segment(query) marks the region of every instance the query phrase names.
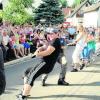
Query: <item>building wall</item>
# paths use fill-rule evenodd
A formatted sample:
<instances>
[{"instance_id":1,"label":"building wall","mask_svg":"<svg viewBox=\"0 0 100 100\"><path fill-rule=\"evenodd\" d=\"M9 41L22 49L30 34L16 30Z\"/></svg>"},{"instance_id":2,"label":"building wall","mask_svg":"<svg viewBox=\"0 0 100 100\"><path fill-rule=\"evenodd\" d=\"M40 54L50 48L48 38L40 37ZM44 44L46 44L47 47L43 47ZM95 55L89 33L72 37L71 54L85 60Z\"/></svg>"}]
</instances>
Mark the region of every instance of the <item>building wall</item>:
<instances>
[{"instance_id":1,"label":"building wall","mask_svg":"<svg viewBox=\"0 0 100 100\"><path fill-rule=\"evenodd\" d=\"M97 27L98 25L98 11L92 11L94 12L89 12L84 14L83 25L86 27Z\"/></svg>"},{"instance_id":2,"label":"building wall","mask_svg":"<svg viewBox=\"0 0 100 100\"><path fill-rule=\"evenodd\" d=\"M100 27L100 8L99 6L98 13L98 27Z\"/></svg>"},{"instance_id":3,"label":"building wall","mask_svg":"<svg viewBox=\"0 0 100 100\"><path fill-rule=\"evenodd\" d=\"M71 18L70 18L72 25L76 26L81 23L84 25L82 26L89 27L97 27L99 25L100 27L100 11L98 14L98 11L93 11L91 12L85 13L83 18L78 18L77 19L76 14Z\"/></svg>"},{"instance_id":4,"label":"building wall","mask_svg":"<svg viewBox=\"0 0 100 100\"><path fill-rule=\"evenodd\" d=\"M68 17L66 21L69 22L70 22L71 25L76 26L83 23L83 18L76 17L76 13L73 17L69 18Z\"/></svg>"},{"instance_id":5,"label":"building wall","mask_svg":"<svg viewBox=\"0 0 100 100\"><path fill-rule=\"evenodd\" d=\"M75 14L72 19L72 24L75 26L79 25L78 24L78 18L76 18L76 14Z\"/></svg>"}]
</instances>

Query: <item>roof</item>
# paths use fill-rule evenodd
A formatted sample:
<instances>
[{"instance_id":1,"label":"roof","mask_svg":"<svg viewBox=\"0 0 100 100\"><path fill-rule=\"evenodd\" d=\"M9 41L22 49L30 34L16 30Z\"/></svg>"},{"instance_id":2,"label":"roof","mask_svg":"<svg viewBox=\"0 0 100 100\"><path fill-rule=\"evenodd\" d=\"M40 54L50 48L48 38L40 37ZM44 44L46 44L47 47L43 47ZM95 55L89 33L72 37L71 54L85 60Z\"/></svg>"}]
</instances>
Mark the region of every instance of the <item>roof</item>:
<instances>
[{"instance_id":1,"label":"roof","mask_svg":"<svg viewBox=\"0 0 100 100\"><path fill-rule=\"evenodd\" d=\"M89 0L84 0L84 2L83 2L75 8L75 9L70 16L67 17L73 17L75 13L76 14L88 1L89 3Z\"/></svg>"},{"instance_id":2,"label":"roof","mask_svg":"<svg viewBox=\"0 0 100 100\"><path fill-rule=\"evenodd\" d=\"M85 13L97 10L100 6L100 2L95 4L94 4L88 7L85 7L84 9L84 13Z\"/></svg>"}]
</instances>

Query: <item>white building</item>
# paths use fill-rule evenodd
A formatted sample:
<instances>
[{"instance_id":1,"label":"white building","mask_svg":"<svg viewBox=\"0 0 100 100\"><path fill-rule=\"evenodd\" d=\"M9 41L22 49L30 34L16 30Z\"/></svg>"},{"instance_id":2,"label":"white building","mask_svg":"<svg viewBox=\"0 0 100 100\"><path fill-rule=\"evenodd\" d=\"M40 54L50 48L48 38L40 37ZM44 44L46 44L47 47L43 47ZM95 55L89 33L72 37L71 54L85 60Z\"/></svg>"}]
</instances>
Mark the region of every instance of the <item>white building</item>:
<instances>
[{"instance_id":1,"label":"white building","mask_svg":"<svg viewBox=\"0 0 100 100\"><path fill-rule=\"evenodd\" d=\"M76 8L69 18L70 18L72 22L70 23L74 23L72 24L76 26L80 23L81 23L86 27L100 27L100 2L97 3L92 5L86 6L86 4L89 4L88 0L85 0L83 3ZM83 15L83 17L77 17L77 15L79 11L82 11Z\"/></svg>"},{"instance_id":2,"label":"white building","mask_svg":"<svg viewBox=\"0 0 100 100\"><path fill-rule=\"evenodd\" d=\"M93 5L85 8L84 11L83 25L89 27L89 26L98 27L100 26L100 2L98 3Z\"/></svg>"},{"instance_id":3,"label":"white building","mask_svg":"<svg viewBox=\"0 0 100 100\"><path fill-rule=\"evenodd\" d=\"M80 12L84 6L88 3L88 0L85 0L84 2L77 6L71 14L71 15L67 17L67 21L70 19L71 22L70 23L75 26L77 26L77 24L80 24L78 23L83 22L83 17L78 17L80 16L77 17L78 12Z\"/></svg>"}]
</instances>

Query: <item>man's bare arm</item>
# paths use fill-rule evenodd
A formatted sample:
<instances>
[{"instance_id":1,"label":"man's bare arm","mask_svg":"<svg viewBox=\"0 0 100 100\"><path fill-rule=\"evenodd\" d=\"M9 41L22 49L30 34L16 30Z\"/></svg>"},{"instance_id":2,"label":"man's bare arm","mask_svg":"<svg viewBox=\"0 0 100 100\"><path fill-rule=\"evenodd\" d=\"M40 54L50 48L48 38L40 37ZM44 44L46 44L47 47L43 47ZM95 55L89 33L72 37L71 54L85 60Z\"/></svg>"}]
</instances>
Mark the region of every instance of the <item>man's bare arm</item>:
<instances>
[{"instance_id":1,"label":"man's bare arm","mask_svg":"<svg viewBox=\"0 0 100 100\"><path fill-rule=\"evenodd\" d=\"M34 55L42 57L47 56L54 52L55 50L56 49L52 46L48 46L46 50L38 52L40 51L36 50L36 53L35 51Z\"/></svg>"}]
</instances>

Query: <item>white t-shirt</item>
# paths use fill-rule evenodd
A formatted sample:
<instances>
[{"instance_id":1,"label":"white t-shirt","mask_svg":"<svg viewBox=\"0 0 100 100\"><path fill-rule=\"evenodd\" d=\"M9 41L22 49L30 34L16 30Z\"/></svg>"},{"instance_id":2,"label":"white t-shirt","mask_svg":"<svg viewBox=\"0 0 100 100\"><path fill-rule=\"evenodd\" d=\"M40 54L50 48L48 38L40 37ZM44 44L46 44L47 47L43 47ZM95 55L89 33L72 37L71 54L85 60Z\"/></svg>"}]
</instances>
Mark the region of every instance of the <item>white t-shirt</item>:
<instances>
[{"instance_id":1,"label":"white t-shirt","mask_svg":"<svg viewBox=\"0 0 100 100\"><path fill-rule=\"evenodd\" d=\"M82 35L82 33L79 33L76 38L77 39L81 37L81 39L77 42L76 46L82 46L80 47L84 48L86 44L85 39L86 41L86 35Z\"/></svg>"},{"instance_id":2,"label":"white t-shirt","mask_svg":"<svg viewBox=\"0 0 100 100\"><path fill-rule=\"evenodd\" d=\"M5 36L3 36L3 41L4 45L7 45L9 41L9 36L7 35Z\"/></svg>"}]
</instances>

